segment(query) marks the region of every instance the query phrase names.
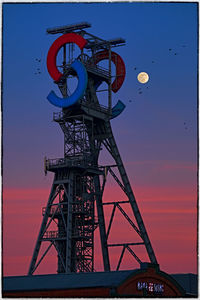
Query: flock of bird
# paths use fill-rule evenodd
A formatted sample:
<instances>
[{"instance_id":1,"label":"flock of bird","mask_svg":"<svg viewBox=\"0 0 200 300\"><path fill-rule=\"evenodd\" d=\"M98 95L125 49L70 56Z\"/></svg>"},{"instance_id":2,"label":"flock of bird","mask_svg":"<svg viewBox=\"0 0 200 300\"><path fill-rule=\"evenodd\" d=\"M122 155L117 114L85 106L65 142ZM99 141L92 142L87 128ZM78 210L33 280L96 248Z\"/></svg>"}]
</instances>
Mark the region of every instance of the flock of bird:
<instances>
[{"instance_id":1,"label":"flock of bird","mask_svg":"<svg viewBox=\"0 0 200 300\"><path fill-rule=\"evenodd\" d=\"M186 122L182 123L184 124L184 129L187 130L188 128Z\"/></svg>"},{"instance_id":2,"label":"flock of bird","mask_svg":"<svg viewBox=\"0 0 200 300\"><path fill-rule=\"evenodd\" d=\"M36 70L34 74L37 75L41 74L41 70L40 67L37 67L37 72ZM41 59L36 58L35 61L37 61L39 64L41 61Z\"/></svg>"},{"instance_id":3,"label":"flock of bird","mask_svg":"<svg viewBox=\"0 0 200 300\"><path fill-rule=\"evenodd\" d=\"M171 48L168 49L168 50L170 53L171 54L176 56L180 54L179 53L173 49ZM137 92L140 96L144 91L144 89L140 88L138 88ZM133 69L134 69L134 71L138 70L138 67L135 66ZM181 48L185 48L187 46L185 45L181 45ZM150 62L153 64L157 63L153 60ZM148 89L151 87L147 86L146 85L146 89ZM129 100L129 102L132 102L132 100Z\"/></svg>"},{"instance_id":4,"label":"flock of bird","mask_svg":"<svg viewBox=\"0 0 200 300\"><path fill-rule=\"evenodd\" d=\"M167 50L171 53L170 54L175 56L179 55L179 52L178 52L171 48L170 48ZM144 89L140 88L138 88L137 92L140 96L144 91ZM187 130L188 130L188 126L185 121L183 124L184 125L184 129ZM134 69L134 71L138 70L138 67L135 66L133 69ZM181 45L181 48L185 48L187 46L185 45ZM150 62L153 64L156 62L153 60ZM146 89L149 89L149 86L146 86ZM134 101L130 100L129 100L130 103Z\"/></svg>"}]
</instances>

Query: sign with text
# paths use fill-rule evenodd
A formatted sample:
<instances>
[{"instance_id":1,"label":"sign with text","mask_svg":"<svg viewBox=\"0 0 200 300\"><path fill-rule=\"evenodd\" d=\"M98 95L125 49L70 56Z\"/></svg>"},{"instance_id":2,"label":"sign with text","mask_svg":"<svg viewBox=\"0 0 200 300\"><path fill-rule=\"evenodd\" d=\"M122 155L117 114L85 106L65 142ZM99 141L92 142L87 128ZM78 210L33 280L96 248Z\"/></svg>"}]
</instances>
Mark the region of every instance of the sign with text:
<instances>
[{"instance_id":1,"label":"sign with text","mask_svg":"<svg viewBox=\"0 0 200 300\"><path fill-rule=\"evenodd\" d=\"M163 293L164 291L164 284L155 283L151 282L144 282L138 281L137 284L137 288L138 290L142 290L144 289L148 291L149 292L159 293Z\"/></svg>"}]
</instances>

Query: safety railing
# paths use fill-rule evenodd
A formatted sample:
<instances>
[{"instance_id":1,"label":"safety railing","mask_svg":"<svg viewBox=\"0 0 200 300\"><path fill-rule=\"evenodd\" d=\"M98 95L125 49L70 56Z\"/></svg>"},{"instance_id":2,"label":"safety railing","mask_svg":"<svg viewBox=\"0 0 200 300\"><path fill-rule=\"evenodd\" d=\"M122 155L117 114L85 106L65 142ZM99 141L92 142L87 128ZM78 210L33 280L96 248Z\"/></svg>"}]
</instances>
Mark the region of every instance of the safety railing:
<instances>
[{"instance_id":1,"label":"safety railing","mask_svg":"<svg viewBox=\"0 0 200 300\"><path fill-rule=\"evenodd\" d=\"M92 162L91 161L91 157L87 155L76 155L78 156L73 156L71 157L69 156L66 158L46 159L45 164L47 170L48 170L53 167L63 166L72 167L86 167L90 166Z\"/></svg>"},{"instance_id":2,"label":"safety railing","mask_svg":"<svg viewBox=\"0 0 200 300\"><path fill-rule=\"evenodd\" d=\"M63 112L54 112L53 115L53 121L60 121L64 119L64 115Z\"/></svg>"},{"instance_id":3,"label":"safety railing","mask_svg":"<svg viewBox=\"0 0 200 300\"><path fill-rule=\"evenodd\" d=\"M109 114L109 108L103 105L101 105L98 103L89 103L83 99L82 98L81 103L82 105L90 109L94 109L94 110L107 114Z\"/></svg>"},{"instance_id":4,"label":"safety railing","mask_svg":"<svg viewBox=\"0 0 200 300\"><path fill-rule=\"evenodd\" d=\"M54 239L65 238L66 236L65 232L51 231L46 231L43 236L43 239Z\"/></svg>"},{"instance_id":5,"label":"safety railing","mask_svg":"<svg viewBox=\"0 0 200 300\"><path fill-rule=\"evenodd\" d=\"M88 108L89 108L99 111L103 113L108 114L110 113L108 107L98 103L88 103L84 98L80 100L80 104ZM65 114L61 111L62 112L54 112L53 115L53 121L60 122L67 122L67 118L65 118Z\"/></svg>"},{"instance_id":6,"label":"safety railing","mask_svg":"<svg viewBox=\"0 0 200 300\"><path fill-rule=\"evenodd\" d=\"M61 214L61 209L64 214L67 210L67 207L64 207L62 208L57 205L52 207L51 207L49 212L49 216L60 214ZM42 210L42 215L44 216L46 211L46 207L43 207Z\"/></svg>"},{"instance_id":7,"label":"safety railing","mask_svg":"<svg viewBox=\"0 0 200 300\"><path fill-rule=\"evenodd\" d=\"M105 78L109 79L110 74L108 69L105 68L96 64L97 63L94 63L90 57L86 55L80 55L78 58L85 66L88 71L96 74L100 76L107 77Z\"/></svg>"},{"instance_id":8,"label":"safety railing","mask_svg":"<svg viewBox=\"0 0 200 300\"><path fill-rule=\"evenodd\" d=\"M87 63L86 61L85 66L87 70L88 71L98 75L107 79L108 81L109 77L109 71L104 68L101 67L97 65L94 65L88 62Z\"/></svg>"}]
</instances>

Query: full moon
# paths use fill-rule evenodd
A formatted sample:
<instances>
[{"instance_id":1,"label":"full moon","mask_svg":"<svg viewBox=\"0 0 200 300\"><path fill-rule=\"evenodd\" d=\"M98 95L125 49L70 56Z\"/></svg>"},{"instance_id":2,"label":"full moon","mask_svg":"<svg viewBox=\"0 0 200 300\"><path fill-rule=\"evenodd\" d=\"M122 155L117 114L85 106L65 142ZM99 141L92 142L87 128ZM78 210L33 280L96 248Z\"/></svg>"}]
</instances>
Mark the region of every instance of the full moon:
<instances>
[{"instance_id":1,"label":"full moon","mask_svg":"<svg viewBox=\"0 0 200 300\"><path fill-rule=\"evenodd\" d=\"M147 83L149 79L149 75L145 72L140 72L137 77L137 78L139 82L145 84L143 83Z\"/></svg>"}]
</instances>

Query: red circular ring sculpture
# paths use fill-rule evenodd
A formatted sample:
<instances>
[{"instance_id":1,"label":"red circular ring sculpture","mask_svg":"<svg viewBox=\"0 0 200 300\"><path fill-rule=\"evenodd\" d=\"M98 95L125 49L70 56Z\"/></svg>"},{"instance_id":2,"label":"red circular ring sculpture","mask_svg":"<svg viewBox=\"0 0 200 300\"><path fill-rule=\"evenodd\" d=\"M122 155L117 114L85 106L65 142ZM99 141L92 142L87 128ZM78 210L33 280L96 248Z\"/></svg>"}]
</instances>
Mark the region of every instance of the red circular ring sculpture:
<instances>
[{"instance_id":1,"label":"red circular ring sculpture","mask_svg":"<svg viewBox=\"0 0 200 300\"><path fill-rule=\"evenodd\" d=\"M87 42L83 37L77 34L73 33L69 33L61 36L57 39L54 42L50 48L48 52L47 59L47 68L50 75L57 83L63 75L58 69L56 65L56 59L58 52L62 46L68 43L74 43L79 46L80 49L82 50L86 44Z\"/></svg>"},{"instance_id":2,"label":"red circular ring sculpture","mask_svg":"<svg viewBox=\"0 0 200 300\"><path fill-rule=\"evenodd\" d=\"M111 86L112 90L112 91L116 93L121 87L124 81L126 72L125 67L125 65L121 57L116 53L112 51L111 52L111 61L115 64L116 68L116 77ZM103 51L98 52L92 57L94 64L96 64L100 61L105 59L109 59L109 53L108 49Z\"/></svg>"}]
</instances>

